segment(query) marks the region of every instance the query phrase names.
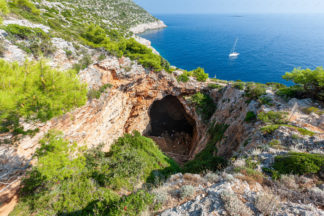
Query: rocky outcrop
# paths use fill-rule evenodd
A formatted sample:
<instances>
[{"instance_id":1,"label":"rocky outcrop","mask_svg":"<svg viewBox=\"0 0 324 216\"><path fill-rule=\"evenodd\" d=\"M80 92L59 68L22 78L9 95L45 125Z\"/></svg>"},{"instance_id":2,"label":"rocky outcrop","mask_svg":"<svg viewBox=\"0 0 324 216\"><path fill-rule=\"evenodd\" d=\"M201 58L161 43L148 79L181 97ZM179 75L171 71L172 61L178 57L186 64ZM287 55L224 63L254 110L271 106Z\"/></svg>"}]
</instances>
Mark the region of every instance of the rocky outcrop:
<instances>
[{"instance_id":1,"label":"rocky outcrop","mask_svg":"<svg viewBox=\"0 0 324 216\"><path fill-rule=\"evenodd\" d=\"M140 24L136 26L130 28L130 31L134 33L135 34L139 34L144 32L148 30L154 30L163 28L167 27L163 21L159 20L154 22L148 23Z\"/></svg>"}]
</instances>

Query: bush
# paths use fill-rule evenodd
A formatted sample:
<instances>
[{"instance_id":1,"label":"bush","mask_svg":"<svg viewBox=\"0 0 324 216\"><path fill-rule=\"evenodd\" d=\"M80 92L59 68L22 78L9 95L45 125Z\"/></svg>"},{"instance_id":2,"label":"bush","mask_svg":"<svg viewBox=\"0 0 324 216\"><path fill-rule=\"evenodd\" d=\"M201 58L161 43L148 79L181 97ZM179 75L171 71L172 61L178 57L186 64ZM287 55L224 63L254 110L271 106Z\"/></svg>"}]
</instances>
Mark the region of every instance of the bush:
<instances>
[{"instance_id":1,"label":"bush","mask_svg":"<svg viewBox=\"0 0 324 216\"><path fill-rule=\"evenodd\" d=\"M207 80L208 76L207 72L206 74L203 68L198 67L198 68L192 71L192 76L196 78L197 81L204 82Z\"/></svg>"},{"instance_id":2,"label":"bush","mask_svg":"<svg viewBox=\"0 0 324 216\"><path fill-rule=\"evenodd\" d=\"M203 120L208 121L214 113L216 109L216 106L213 100L209 95L198 92L190 98L191 102L195 105L197 113L200 115L201 115Z\"/></svg>"},{"instance_id":3,"label":"bush","mask_svg":"<svg viewBox=\"0 0 324 216\"><path fill-rule=\"evenodd\" d=\"M320 108L312 107L305 107L307 108L303 108L302 111L306 114L316 113L316 114L320 115L324 114L324 111L319 109Z\"/></svg>"},{"instance_id":4,"label":"bush","mask_svg":"<svg viewBox=\"0 0 324 216\"><path fill-rule=\"evenodd\" d=\"M179 193L179 195L181 199L188 198L194 195L195 191L195 188L193 186L189 185L185 185L181 187Z\"/></svg>"},{"instance_id":5,"label":"bush","mask_svg":"<svg viewBox=\"0 0 324 216\"><path fill-rule=\"evenodd\" d=\"M257 83L248 83L246 87L245 92L246 96L251 100L253 99L257 99L261 96L266 94L266 85Z\"/></svg>"},{"instance_id":6,"label":"bush","mask_svg":"<svg viewBox=\"0 0 324 216\"><path fill-rule=\"evenodd\" d=\"M81 84L74 70L60 71L52 69L41 61L39 62L25 62L25 64L21 66L16 63L8 63L4 60L0 60L0 125L9 128L18 127L20 117L28 119L46 121L53 117L58 116L76 107L83 106L86 102L86 94L87 92L85 84Z\"/></svg>"},{"instance_id":7,"label":"bush","mask_svg":"<svg viewBox=\"0 0 324 216\"><path fill-rule=\"evenodd\" d=\"M283 77L285 80L289 81L293 81L297 86L301 86L304 90L307 95L304 96L309 96L315 99L322 100L324 100L324 71L323 67L318 67L314 70L308 69L304 69L304 70L300 68L294 69L291 73L287 72Z\"/></svg>"},{"instance_id":8,"label":"bush","mask_svg":"<svg viewBox=\"0 0 324 216\"><path fill-rule=\"evenodd\" d=\"M224 191L221 192L220 196L224 204L224 207L228 214L231 215L235 216L238 215L253 215L253 213L250 208L249 208L239 199L235 193L230 193L224 190Z\"/></svg>"},{"instance_id":9,"label":"bush","mask_svg":"<svg viewBox=\"0 0 324 216\"><path fill-rule=\"evenodd\" d=\"M275 157L275 161L273 165L273 168L279 172L281 174L297 174L301 175L308 174L315 174L319 172L320 170L324 168L324 155L318 154L301 153L297 153L291 152L286 155L282 156L277 156Z\"/></svg>"},{"instance_id":10,"label":"bush","mask_svg":"<svg viewBox=\"0 0 324 216\"><path fill-rule=\"evenodd\" d=\"M208 88L213 89L221 89L223 86L220 85L215 83L209 83L208 86Z\"/></svg>"},{"instance_id":11,"label":"bush","mask_svg":"<svg viewBox=\"0 0 324 216\"><path fill-rule=\"evenodd\" d=\"M254 112L250 111L248 112L247 113L245 119L246 122L252 122L256 120L257 118L256 114Z\"/></svg>"},{"instance_id":12,"label":"bush","mask_svg":"<svg viewBox=\"0 0 324 216\"><path fill-rule=\"evenodd\" d=\"M267 125L269 126L265 126L260 129L264 134L272 134L281 126L279 125Z\"/></svg>"},{"instance_id":13,"label":"bush","mask_svg":"<svg viewBox=\"0 0 324 216\"><path fill-rule=\"evenodd\" d=\"M234 88L241 90L244 90L245 84L244 82L235 82L234 84Z\"/></svg>"},{"instance_id":14,"label":"bush","mask_svg":"<svg viewBox=\"0 0 324 216\"><path fill-rule=\"evenodd\" d=\"M225 159L221 157L215 156L217 152L216 144L223 138L224 133L228 127L227 125L215 124L216 125L213 124L210 128L209 130L210 138L205 149L204 149L199 153L195 156L194 160L187 162L184 166L182 172L187 173L199 173L203 171L209 170L210 171L215 171L219 170L223 168L227 165L227 163Z\"/></svg>"},{"instance_id":15,"label":"bush","mask_svg":"<svg viewBox=\"0 0 324 216\"><path fill-rule=\"evenodd\" d=\"M107 153L102 152L100 147L85 151L85 148L77 148L76 144L63 139L63 133L52 131L41 140L41 148L37 150L36 155L38 162L28 174L26 178L23 182L24 186L20 193L20 200L11 215L115 215L131 215L136 216L153 204L154 199L153 195L144 190L140 190L121 197L115 192L111 188L120 188L115 185L132 188L142 181L148 180L151 172L157 170L165 175L178 171L177 165L170 159L164 156L152 140L141 136L137 132L133 135L126 135L118 140L112 147L111 152Z\"/></svg>"},{"instance_id":16,"label":"bush","mask_svg":"<svg viewBox=\"0 0 324 216\"><path fill-rule=\"evenodd\" d=\"M281 88L276 92L276 96L277 95L285 99L296 98L303 98L305 94L304 89L300 86L292 86L290 87Z\"/></svg>"},{"instance_id":17,"label":"bush","mask_svg":"<svg viewBox=\"0 0 324 216\"><path fill-rule=\"evenodd\" d=\"M270 82L266 83L266 85L273 88L273 90L277 90L283 88L287 87L286 86L286 85L279 83L273 82Z\"/></svg>"},{"instance_id":18,"label":"bush","mask_svg":"<svg viewBox=\"0 0 324 216\"><path fill-rule=\"evenodd\" d=\"M110 84L106 84L102 86L98 89L100 90L95 90L93 89L89 90L88 95L87 93L88 100L90 100L95 99L93 98L99 99L102 94L103 93L105 92L107 88L111 88L113 86Z\"/></svg>"},{"instance_id":19,"label":"bush","mask_svg":"<svg viewBox=\"0 0 324 216\"><path fill-rule=\"evenodd\" d=\"M15 6L27 11L36 15L39 15L40 13L40 12L31 1L27 0L13 0L13 3Z\"/></svg>"},{"instance_id":20,"label":"bush","mask_svg":"<svg viewBox=\"0 0 324 216\"><path fill-rule=\"evenodd\" d=\"M277 210L280 206L280 198L270 193L264 193L262 194L258 194L256 197L255 202L255 206L262 215L271 215L275 212L277 211Z\"/></svg>"},{"instance_id":21,"label":"bush","mask_svg":"<svg viewBox=\"0 0 324 216\"><path fill-rule=\"evenodd\" d=\"M273 100L269 97L266 97L264 96L259 98L259 102L263 105L273 106L273 102L272 104Z\"/></svg>"},{"instance_id":22,"label":"bush","mask_svg":"<svg viewBox=\"0 0 324 216\"><path fill-rule=\"evenodd\" d=\"M8 33L9 35L17 37L20 39L26 40L30 41L28 43L22 42L15 42L15 45L22 49L26 52L28 53L32 53L36 58L42 55L48 56L49 55L54 53L55 49L52 44L49 36L42 29L38 28L33 28L22 26L15 24L9 24L4 28Z\"/></svg>"},{"instance_id":23,"label":"bush","mask_svg":"<svg viewBox=\"0 0 324 216\"><path fill-rule=\"evenodd\" d=\"M108 186L115 190L123 189L130 190L135 186L142 182L153 182L155 179L153 173L158 173L161 178L165 178L169 175L179 171L179 167L174 161L163 154L155 143L151 139L141 136L137 131L133 135L127 134L117 140L106 157L100 154L100 151L90 153L90 158L97 158L101 162L99 163L95 161L91 162L95 164L95 170L97 170L94 177L102 186Z\"/></svg>"},{"instance_id":24,"label":"bush","mask_svg":"<svg viewBox=\"0 0 324 216\"><path fill-rule=\"evenodd\" d=\"M287 123L286 114L287 113L282 112L278 112L270 111L268 112L262 112L258 114L258 119L262 121L263 123L276 124L283 124Z\"/></svg>"},{"instance_id":25,"label":"bush","mask_svg":"<svg viewBox=\"0 0 324 216\"><path fill-rule=\"evenodd\" d=\"M182 74L177 77L177 81L180 82L184 82L185 83L189 81L189 77L188 73L184 71Z\"/></svg>"},{"instance_id":26,"label":"bush","mask_svg":"<svg viewBox=\"0 0 324 216\"><path fill-rule=\"evenodd\" d=\"M7 1L5 0L0 0L0 20L0 24L2 24L2 18L1 16L6 15L9 11L8 4L7 6Z\"/></svg>"}]
</instances>

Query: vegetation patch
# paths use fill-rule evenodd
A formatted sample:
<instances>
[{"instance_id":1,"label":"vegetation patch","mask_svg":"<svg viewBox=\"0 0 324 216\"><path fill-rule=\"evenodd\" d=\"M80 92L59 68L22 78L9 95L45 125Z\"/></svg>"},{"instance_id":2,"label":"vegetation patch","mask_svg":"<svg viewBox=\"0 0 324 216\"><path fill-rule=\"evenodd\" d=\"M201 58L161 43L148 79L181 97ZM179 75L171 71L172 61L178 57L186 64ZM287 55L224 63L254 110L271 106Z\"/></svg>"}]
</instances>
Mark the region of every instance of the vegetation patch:
<instances>
[{"instance_id":1,"label":"vegetation patch","mask_svg":"<svg viewBox=\"0 0 324 216\"><path fill-rule=\"evenodd\" d=\"M198 68L192 71L192 76L196 78L197 81L204 82L206 81L209 75L206 73L205 72L203 68L198 67Z\"/></svg>"},{"instance_id":2,"label":"vegetation patch","mask_svg":"<svg viewBox=\"0 0 324 216\"><path fill-rule=\"evenodd\" d=\"M252 122L256 120L257 118L256 114L254 112L250 111L248 112L247 113L245 119L246 122Z\"/></svg>"},{"instance_id":3,"label":"vegetation patch","mask_svg":"<svg viewBox=\"0 0 324 216\"><path fill-rule=\"evenodd\" d=\"M276 124L283 124L287 123L287 113L283 112L280 112L271 111L267 112L262 112L258 114L258 119L262 121L263 123Z\"/></svg>"},{"instance_id":4,"label":"vegetation patch","mask_svg":"<svg viewBox=\"0 0 324 216\"><path fill-rule=\"evenodd\" d=\"M203 120L208 121L216 110L216 106L213 100L209 95L198 92L194 95L190 97L190 101L195 105L197 113L201 116L202 116Z\"/></svg>"},{"instance_id":5,"label":"vegetation patch","mask_svg":"<svg viewBox=\"0 0 324 216\"><path fill-rule=\"evenodd\" d=\"M153 209L154 196L144 190L134 190L139 184L151 181L155 175L151 173L158 173L158 176L166 176L172 173L179 171L179 167L170 159L163 154L151 139L141 136L137 131L133 135L127 134L117 140L108 154L101 151L100 147L89 150L82 148L78 148L76 143L71 143L63 138L63 133L51 131L40 141L41 147L36 154L38 161L37 165L28 173L27 178L22 182L24 186L20 193L20 200L11 215L126 215L140 215L145 210L151 206ZM120 196L116 193L121 187L131 192L129 196Z\"/></svg>"},{"instance_id":6,"label":"vegetation patch","mask_svg":"<svg viewBox=\"0 0 324 216\"><path fill-rule=\"evenodd\" d=\"M86 96L87 92L86 85L81 83L80 82L74 70L60 71L51 68L42 61L36 62L25 62L24 65L20 66L16 63L9 63L3 60L0 60L0 126L0 131L7 130L13 130L20 128L19 121L20 118L24 118L27 120L36 120L47 121L53 117L58 116L67 112L74 108L84 105L87 99Z\"/></svg>"},{"instance_id":7,"label":"vegetation patch","mask_svg":"<svg viewBox=\"0 0 324 216\"><path fill-rule=\"evenodd\" d=\"M301 175L308 174L315 174L319 172L320 170L324 168L324 155L318 154L302 153L298 153L292 152L282 156L277 156L275 157L275 161L273 165L273 168L281 174L297 174Z\"/></svg>"},{"instance_id":8,"label":"vegetation patch","mask_svg":"<svg viewBox=\"0 0 324 216\"><path fill-rule=\"evenodd\" d=\"M295 68L292 72L287 72L283 77L285 80L294 82L299 90L295 93L302 95L306 97L310 97L323 101L324 99L324 71L323 67L318 67L314 70L308 69Z\"/></svg>"},{"instance_id":9,"label":"vegetation patch","mask_svg":"<svg viewBox=\"0 0 324 216\"><path fill-rule=\"evenodd\" d=\"M227 125L216 124L212 124L212 125L209 130L210 138L208 143L205 149L203 150L195 156L194 160L187 162L184 166L182 171L185 173L187 172L194 173L199 173L207 170L212 171L220 170L221 169L225 167L226 167L227 163L225 159L221 157L215 156L214 156L217 152L216 143L222 139L224 134L224 133L228 127Z\"/></svg>"},{"instance_id":10,"label":"vegetation patch","mask_svg":"<svg viewBox=\"0 0 324 216\"><path fill-rule=\"evenodd\" d=\"M97 98L95 99L99 99L102 94L103 93L107 90L106 89L110 88L113 86L110 84L106 84L102 86L97 90L93 89L89 90L88 94L87 95L88 99L91 100Z\"/></svg>"},{"instance_id":11,"label":"vegetation patch","mask_svg":"<svg viewBox=\"0 0 324 216\"><path fill-rule=\"evenodd\" d=\"M266 85L258 83L247 83L245 90L245 94L249 99L250 100L255 100L257 99L261 96L266 94Z\"/></svg>"}]
</instances>

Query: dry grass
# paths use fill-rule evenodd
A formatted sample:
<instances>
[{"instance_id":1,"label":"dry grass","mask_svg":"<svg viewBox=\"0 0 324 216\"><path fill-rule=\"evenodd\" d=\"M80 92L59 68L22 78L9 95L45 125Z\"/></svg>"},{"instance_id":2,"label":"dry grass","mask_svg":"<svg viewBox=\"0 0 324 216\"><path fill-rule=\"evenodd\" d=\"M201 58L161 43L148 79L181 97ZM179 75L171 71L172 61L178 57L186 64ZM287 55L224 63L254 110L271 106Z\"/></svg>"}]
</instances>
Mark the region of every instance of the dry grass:
<instances>
[{"instance_id":1,"label":"dry grass","mask_svg":"<svg viewBox=\"0 0 324 216\"><path fill-rule=\"evenodd\" d=\"M248 216L253 215L253 213L250 208L249 208L239 199L235 193L231 193L224 191L220 194L221 198L224 203L224 207L228 214L232 216L238 216L236 215L244 216Z\"/></svg>"},{"instance_id":2,"label":"dry grass","mask_svg":"<svg viewBox=\"0 0 324 216\"><path fill-rule=\"evenodd\" d=\"M255 206L258 210L258 211L264 215L272 215L272 213L276 211L277 208L278 210L280 203L280 198L270 193L261 193L256 196L255 202Z\"/></svg>"}]
</instances>

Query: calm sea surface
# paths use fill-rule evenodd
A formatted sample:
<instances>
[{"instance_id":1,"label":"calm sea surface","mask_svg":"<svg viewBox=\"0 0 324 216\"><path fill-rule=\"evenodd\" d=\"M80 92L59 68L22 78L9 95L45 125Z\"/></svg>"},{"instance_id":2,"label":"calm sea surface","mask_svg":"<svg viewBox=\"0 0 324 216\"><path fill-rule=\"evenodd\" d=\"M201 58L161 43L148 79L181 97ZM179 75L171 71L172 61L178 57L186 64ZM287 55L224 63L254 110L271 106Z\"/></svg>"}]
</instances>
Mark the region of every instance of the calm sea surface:
<instances>
[{"instance_id":1,"label":"calm sea surface","mask_svg":"<svg viewBox=\"0 0 324 216\"><path fill-rule=\"evenodd\" d=\"M165 29L147 32L143 33L141 36L151 41L153 46L173 65L185 69L190 70L199 66L204 67L211 77L217 76L217 78L228 80L235 80L252 81L264 83L269 82L279 82L287 84L281 77L285 72L293 70L295 67L310 68L314 68L318 66L324 66L324 15L244 15L240 16L226 15L157 15L157 17L165 22L169 26ZM239 39L236 51L241 54L235 59L229 59L229 54L236 38Z\"/></svg>"}]
</instances>

